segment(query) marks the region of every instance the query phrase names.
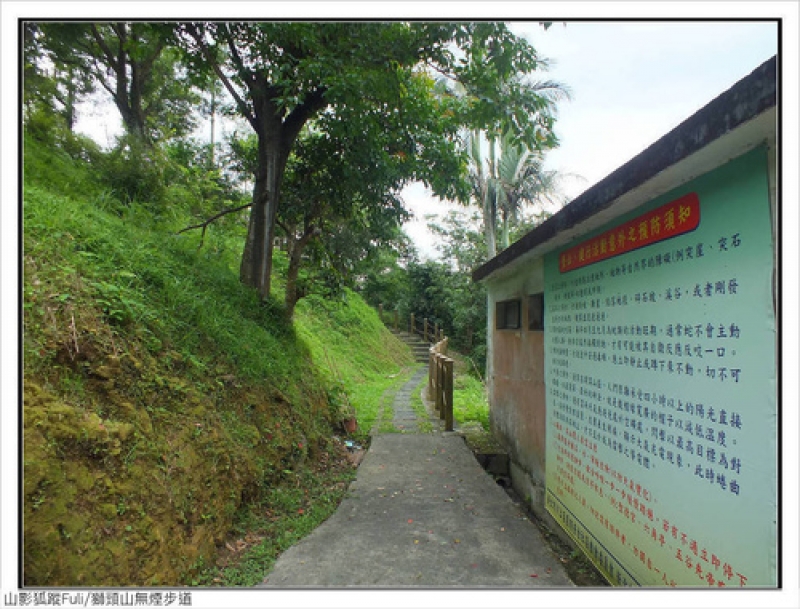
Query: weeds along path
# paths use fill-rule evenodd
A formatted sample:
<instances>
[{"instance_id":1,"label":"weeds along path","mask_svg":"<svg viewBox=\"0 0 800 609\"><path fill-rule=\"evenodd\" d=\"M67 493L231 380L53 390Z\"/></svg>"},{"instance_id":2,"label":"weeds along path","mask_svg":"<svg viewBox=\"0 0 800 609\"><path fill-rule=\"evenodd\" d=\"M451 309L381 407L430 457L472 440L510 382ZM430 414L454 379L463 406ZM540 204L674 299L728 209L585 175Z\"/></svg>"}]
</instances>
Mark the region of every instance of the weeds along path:
<instances>
[{"instance_id":1,"label":"weeds along path","mask_svg":"<svg viewBox=\"0 0 800 609\"><path fill-rule=\"evenodd\" d=\"M427 367L420 365L415 370L409 379L400 387L392 387L385 392L381 398L382 408L372 428L371 435L375 435L383 433L429 433L439 428L438 420L428 412L420 396L427 377Z\"/></svg>"},{"instance_id":2,"label":"weeds along path","mask_svg":"<svg viewBox=\"0 0 800 609\"><path fill-rule=\"evenodd\" d=\"M395 393L393 404L393 426L402 433L415 433L420 432L427 433L433 431L435 419L431 419L418 395L427 376L428 369L424 366L420 366L410 379Z\"/></svg>"}]
</instances>

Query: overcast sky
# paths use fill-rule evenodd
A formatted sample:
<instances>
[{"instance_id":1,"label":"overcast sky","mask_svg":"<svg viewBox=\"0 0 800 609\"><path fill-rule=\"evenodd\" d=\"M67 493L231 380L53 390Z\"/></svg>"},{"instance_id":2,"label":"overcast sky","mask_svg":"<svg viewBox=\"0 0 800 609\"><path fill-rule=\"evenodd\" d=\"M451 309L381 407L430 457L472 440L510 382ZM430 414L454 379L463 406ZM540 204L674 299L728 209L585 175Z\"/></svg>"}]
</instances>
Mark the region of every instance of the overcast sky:
<instances>
[{"instance_id":1,"label":"overcast sky","mask_svg":"<svg viewBox=\"0 0 800 609\"><path fill-rule=\"evenodd\" d=\"M560 147L547 153L546 166L563 174L563 194L572 199L636 155L775 54L778 48L777 23L653 21L623 22L571 22L555 22L546 32L537 22L512 22L511 29L528 39L541 55L550 59L550 69L540 77L559 81L571 91L571 99L559 103L556 131L560 141ZM416 186L406 190L405 199L415 212L416 220L405 228L425 255L433 253L433 243L426 230L424 214L445 212L446 207L426 193L424 187Z\"/></svg>"}]
</instances>

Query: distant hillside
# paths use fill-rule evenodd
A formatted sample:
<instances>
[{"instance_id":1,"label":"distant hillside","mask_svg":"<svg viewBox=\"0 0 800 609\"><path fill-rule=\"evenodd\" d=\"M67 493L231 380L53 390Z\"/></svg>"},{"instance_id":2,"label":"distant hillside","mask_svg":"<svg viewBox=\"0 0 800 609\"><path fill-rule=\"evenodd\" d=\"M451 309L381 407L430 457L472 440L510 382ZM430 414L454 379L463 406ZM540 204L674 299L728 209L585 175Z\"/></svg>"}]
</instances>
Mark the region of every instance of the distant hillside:
<instances>
[{"instance_id":1,"label":"distant hillside","mask_svg":"<svg viewBox=\"0 0 800 609\"><path fill-rule=\"evenodd\" d=\"M373 311L352 291L332 302L314 296L300 302L294 325L286 324L278 304L261 304L254 293L240 284L235 273L243 229L234 222L212 229L200 249L198 233L175 234L191 220L173 200L147 207L123 204L94 177L92 165L26 138L24 182L24 461L23 465L24 583L31 586L166 585L187 584L222 544L248 504L269 501L270 491L294 478L302 468L324 469L342 450L334 438L348 407L368 413L370 396L411 360L408 349L383 328ZM276 259L278 273L286 263Z\"/></svg>"}]
</instances>

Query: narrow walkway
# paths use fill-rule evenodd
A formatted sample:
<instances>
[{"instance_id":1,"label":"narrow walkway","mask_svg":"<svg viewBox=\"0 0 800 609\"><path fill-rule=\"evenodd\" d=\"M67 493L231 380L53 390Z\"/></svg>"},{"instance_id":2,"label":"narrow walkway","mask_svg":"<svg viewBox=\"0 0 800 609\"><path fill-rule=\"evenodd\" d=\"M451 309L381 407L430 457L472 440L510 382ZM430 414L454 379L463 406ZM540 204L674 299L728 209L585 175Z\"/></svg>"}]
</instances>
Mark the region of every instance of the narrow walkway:
<instances>
[{"instance_id":1,"label":"narrow walkway","mask_svg":"<svg viewBox=\"0 0 800 609\"><path fill-rule=\"evenodd\" d=\"M364 587L368 588L437 587L483 588L488 587L573 587L562 566L551 553L539 531L481 467L459 435L437 431L433 433L392 433L375 435L346 498L334 515L308 536L283 554L260 587L309 588L330 587L337 588ZM424 369L397 392L403 404L395 404L395 426L406 431L417 428L418 421L409 403L424 377Z\"/></svg>"},{"instance_id":2,"label":"narrow walkway","mask_svg":"<svg viewBox=\"0 0 800 609\"><path fill-rule=\"evenodd\" d=\"M414 398L414 393L420 391L420 386L423 380L427 378L427 367L420 366L419 368L405 384L396 392L392 405L393 413L393 424L396 429L402 433L414 433L420 431L419 427L419 422L417 414L411 405ZM430 422L435 423L437 420L432 418Z\"/></svg>"}]
</instances>

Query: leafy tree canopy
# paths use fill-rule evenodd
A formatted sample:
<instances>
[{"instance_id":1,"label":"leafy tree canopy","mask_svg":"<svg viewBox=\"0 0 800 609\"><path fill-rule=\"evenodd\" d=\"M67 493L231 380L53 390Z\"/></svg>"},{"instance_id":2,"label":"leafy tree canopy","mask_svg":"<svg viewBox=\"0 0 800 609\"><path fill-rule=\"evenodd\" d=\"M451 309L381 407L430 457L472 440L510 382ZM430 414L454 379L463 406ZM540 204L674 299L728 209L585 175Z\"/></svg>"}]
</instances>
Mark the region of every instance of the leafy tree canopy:
<instances>
[{"instance_id":1,"label":"leafy tree canopy","mask_svg":"<svg viewBox=\"0 0 800 609\"><path fill-rule=\"evenodd\" d=\"M282 179L291 150L304 124L318 116L329 125L360 127L365 117L377 115L387 124L395 123L415 135L406 146L387 151L415 162L432 150L453 150L458 128L490 128L512 133L531 147L553 144L551 101L518 75L534 71L539 64L535 50L501 23L285 23L202 23L182 23L177 30L195 75L215 73L233 98L239 112L250 124L259 139L250 227L240 275L244 282L259 288L263 298L268 296L272 241ZM464 196L466 190L456 175L443 180L444 172L429 171L426 180L437 194ZM436 72L461 83L469 94L461 97L435 97L432 74ZM463 158L454 152L457 167L463 169Z\"/></svg>"},{"instance_id":2,"label":"leafy tree canopy","mask_svg":"<svg viewBox=\"0 0 800 609\"><path fill-rule=\"evenodd\" d=\"M65 85L84 92L97 87L104 89L110 96L119 112L126 132L148 144L188 133L194 126L192 110L199 98L186 81L180 63L171 25L159 23L133 22L44 22L27 26L36 33L41 57L46 57L60 72L68 75L70 82Z\"/></svg>"}]
</instances>

